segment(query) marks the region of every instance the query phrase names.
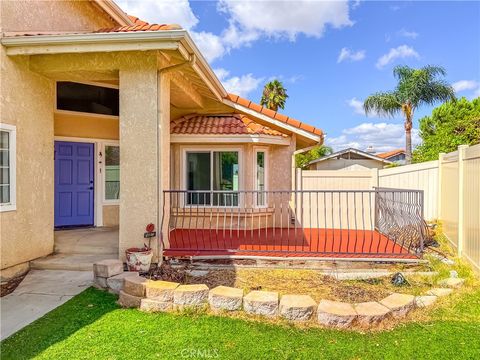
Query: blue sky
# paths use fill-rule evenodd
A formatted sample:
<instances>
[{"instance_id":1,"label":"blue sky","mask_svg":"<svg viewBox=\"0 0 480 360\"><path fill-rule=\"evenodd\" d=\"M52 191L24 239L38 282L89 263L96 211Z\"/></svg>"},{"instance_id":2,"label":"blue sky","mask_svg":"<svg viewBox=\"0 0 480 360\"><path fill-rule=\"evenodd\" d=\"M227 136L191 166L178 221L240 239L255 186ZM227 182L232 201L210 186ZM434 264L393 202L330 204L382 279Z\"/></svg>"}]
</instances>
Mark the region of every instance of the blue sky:
<instances>
[{"instance_id":1,"label":"blue sky","mask_svg":"<svg viewBox=\"0 0 480 360\"><path fill-rule=\"evenodd\" d=\"M370 144L376 151L386 151L404 145L402 118L380 118L374 115L366 117L361 110L362 100L375 91L394 89L395 83L392 72L394 65L403 64L418 67L428 64L441 65L447 69L447 79L457 91L457 95L472 98L480 95L480 2L448 2L336 1L332 2L310 1L231 1L146 0L140 1L121 0L116 2L128 12L150 22L167 23L178 23L188 30L228 90L259 102L263 85L273 77L283 81L288 91L289 98L283 113L321 128L327 133L327 143L339 150L350 145L364 150ZM430 113L431 108L425 107L416 112L415 125L420 117Z\"/></svg>"}]
</instances>

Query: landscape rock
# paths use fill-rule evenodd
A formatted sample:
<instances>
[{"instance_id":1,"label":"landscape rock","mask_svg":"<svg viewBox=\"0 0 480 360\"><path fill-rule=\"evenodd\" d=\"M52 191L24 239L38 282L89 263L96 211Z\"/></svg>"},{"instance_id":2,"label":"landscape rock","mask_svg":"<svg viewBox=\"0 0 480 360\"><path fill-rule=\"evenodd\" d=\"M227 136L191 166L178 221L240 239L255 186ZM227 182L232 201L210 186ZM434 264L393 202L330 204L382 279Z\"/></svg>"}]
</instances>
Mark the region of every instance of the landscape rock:
<instances>
[{"instance_id":1,"label":"landscape rock","mask_svg":"<svg viewBox=\"0 0 480 360\"><path fill-rule=\"evenodd\" d=\"M452 288L458 288L462 286L464 284L465 280L466 279L454 277L450 277L439 281L438 284L439 285L443 287Z\"/></svg>"},{"instance_id":2,"label":"landscape rock","mask_svg":"<svg viewBox=\"0 0 480 360\"><path fill-rule=\"evenodd\" d=\"M179 285L179 283L172 282L159 280L151 280L146 283L146 298L155 298L159 301L166 302L173 302L174 295L174 291Z\"/></svg>"},{"instance_id":3,"label":"landscape rock","mask_svg":"<svg viewBox=\"0 0 480 360\"><path fill-rule=\"evenodd\" d=\"M340 302L336 301L325 300L321 300L318 306L317 311L317 316L318 322L324 325L337 327L340 328L344 328L350 326L356 318L357 314L353 306L349 303Z\"/></svg>"},{"instance_id":4,"label":"landscape rock","mask_svg":"<svg viewBox=\"0 0 480 360\"><path fill-rule=\"evenodd\" d=\"M281 297L280 304L280 315L285 318L289 320L298 321L305 321L310 319L313 314L315 310L316 304L314 300L310 296L306 295L285 295Z\"/></svg>"},{"instance_id":5,"label":"landscape rock","mask_svg":"<svg viewBox=\"0 0 480 360\"><path fill-rule=\"evenodd\" d=\"M420 308L428 307L434 304L436 301L438 297L433 295L426 295L422 296L417 296L415 299L415 305Z\"/></svg>"},{"instance_id":6,"label":"landscape rock","mask_svg":"<svg viewBox=\"0 0 480 360\"><path fill-rule=\"evenodd\" d=\"M360 324L365 325L372 325L376 324L380 322L386 318L391 314L391 310L383 305L377 302L364 302L362 303L355 304L354 308L358 315L357 319Z\"/></svg>"},{"instance_id":7,"label":"landscape rock","mask_svg":"<svg viewBox=\"0 0 480 360\"><path fill-rule=\"evenodd\" d=\"M176 308L190 307L201 306L207 302L209 289L206 285L202 284L195 284L191 285L181 285L177 287L174 291L174 304Z\"/></svg>"},{"instance_id":8,"label":"landscape rock","mask_svg":"<svg viewBox=\"0 0 480 360\"><path fill-rule=\"evenodd\" d=\"M122 290L120 290L118 304L123 307L126 308L136 308L140 307L142 297L139 297L131 295L127 293Z\"/></svg>"},{"instance_id":9,"label":"landscape rock","mask_svg":"<svg viewBox=\"0 0 480 360\"><path fill-rule=\"evenodd\" d=\"M402 317L406 315L410 311L414 308L415 304L415 296L411 295L395 293L388 296L379 302L381 304L391 310L394 317Z\"/></svg>"},{"instance_id":10,"label":"landscape rock","mask_svg":"<svg viewBox=\"0 0 480 360\"><path fill-rule=\"evenodd\" d=\"M106 282L107 286L112 293L119 294L120 290L124 289L123 288L124 280L127 277L132 277L130 276L138 277L140 273L136 272L131 272L127 271L106 279Z\"/></svg>"},{"instance_id":11,"label":"landscape rock","mask_svg":"<svg viewBox=\"0 0 480 360\"><path fill-rule=\"evenodd\" d=\"M278 309L278 293L274 292L262 291L252 291L244 297L243 301L244 303L244 310L248 313L261 315L268 316L276 316Z\"/></svg>"},{"instance_id":12,"label":"landscape rock","mask_svg":"<svg viewBox=\"0 0 480 360\"><path fill-rule=\"evenodd\" d=\"M115 259L106 259L93 264L93 268L94 276L99 277L108 278L119 274L123 272L123 264L121 260Z\"/></svg>"},{"instance_id":13,"label":"landscape rock","mask_svg":"<svg viewBox=\"0 0 480 360\"><path fill-rule=\"evenodd\" d=\"M142 298L141 301L140 306L140 310L147 312L162 312L172 310L173 306L173 302L166 302L156 298Z\"/></svg>"},{"instance_id":14,"label":"landscape rock","mask_svg":"<svg viewBox=\"0 0 480 360\"><path fill-rule=\"evenodd\" d=\"M95 276L94 279L94 285L96 288L103 289L107 289L108 287L107 278L98 276Z\"/></svg>"},{"instance_id":15,"label":"landscape rock","mask_svg":"<svg viewBox=\"0 0 480 360\"><path fill-rule=\"evenodd\" d=\"M137 276L131 276L124 278L124 280L123 291L131 295L139 297L145 297L145 290L146 284L149 280L143 277Z\"/></svg>"},{"instance_id":16,"label":"landscape rock","mask_svg":"<svg viewBox=\"0 0 480 360\"><path fill-rule=\"evenodd\" d=\"M237 288L222 286L217 286L217 287L209 291L208 299L211 307L214 310L230 310L228 311L240 310L242 306L243 294L243 290Z\"/></svg>"},{"instance_id":17,"label":"landscape rock","mask_svg":"<svg viewBox=\"0 0 480 360\"><path fill-rule=\"evenodd\" d=\"M427 292L427 295L433 295L439 297L447 296L451 294L453 291L453 289L449 288L433 288Z\"/></svg>"}]
</instances>

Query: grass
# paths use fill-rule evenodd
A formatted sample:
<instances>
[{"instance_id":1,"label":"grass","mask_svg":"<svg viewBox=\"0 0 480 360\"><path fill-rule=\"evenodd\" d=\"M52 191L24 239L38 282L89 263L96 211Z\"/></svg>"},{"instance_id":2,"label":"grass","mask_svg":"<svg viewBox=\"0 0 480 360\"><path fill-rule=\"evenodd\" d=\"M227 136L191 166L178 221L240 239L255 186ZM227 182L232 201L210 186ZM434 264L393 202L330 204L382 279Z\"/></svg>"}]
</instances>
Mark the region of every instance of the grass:
<instances>
[{"instance_id":1,"label":"grass","mask_svg":"<svg viewBox=\"0 0 480 360\"><path fill-rule=\"evenodd\" d=\"M480 352L480 288L474 290L463 290L453 295L434 311L429 322L417 321L398 325L394 330L379 332L358 332L323 329L304 329L284 323L279 325L204 314L179 314L173 313L147 314L134 309L119 309L114 295L90 288L1 343L1 359L25 359L29 358L50 359L170 359L193 358L246 359L432 359L440 358L457 359L478 359Z\"/></svg>"}]
</instances>

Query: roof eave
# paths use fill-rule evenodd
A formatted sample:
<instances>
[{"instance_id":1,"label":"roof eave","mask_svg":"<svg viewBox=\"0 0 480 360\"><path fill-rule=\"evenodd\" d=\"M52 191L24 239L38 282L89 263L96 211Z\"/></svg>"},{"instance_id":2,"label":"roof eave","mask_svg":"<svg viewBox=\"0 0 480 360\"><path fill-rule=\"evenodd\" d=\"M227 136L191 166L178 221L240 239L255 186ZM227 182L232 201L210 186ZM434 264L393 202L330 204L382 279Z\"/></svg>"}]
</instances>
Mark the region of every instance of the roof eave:
<instances>
[{"instance_id":1,"label":"roof eave","mask_svg":"<svg viewBox=\"0 0 480 360\"><path fill-rule=\"evenodd\" d=\"M2 37L1 44L6 47L6 52L8 56L25 55L37 55L70 53L130 51L163 50L178 50L186 60L190 60L193 53L197 60L192 66L197 73L220 101L227 96L227 92L195 44L186 30L162 30L158 31L119 32L66 34L23 36Z\"/></svg>"},{"instance_id":2,"label":"roof eave","mask_svg":"<svg viewBox=\"0 0 480 360\"><path fill-rule=\"evenodd\" d=\"M224 98L222 101L224 104L237 110L243 113L245 113L258 118L271 124L275 126L296 134L301 136L312 142L321 144L323 137L298 128L273 118L249 108L234 102L228 99Z\"/></svg>"}]
</instances>

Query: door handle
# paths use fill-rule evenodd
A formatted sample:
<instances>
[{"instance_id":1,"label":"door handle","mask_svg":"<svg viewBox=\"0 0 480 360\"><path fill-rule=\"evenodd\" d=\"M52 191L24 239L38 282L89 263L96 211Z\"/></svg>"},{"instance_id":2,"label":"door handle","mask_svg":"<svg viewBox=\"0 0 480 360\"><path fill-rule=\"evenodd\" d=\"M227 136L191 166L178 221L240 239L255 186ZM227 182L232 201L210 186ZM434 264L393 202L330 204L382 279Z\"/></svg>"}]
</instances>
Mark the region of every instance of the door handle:
<instances>
[{"instance_id":1,"label":"door handle","mask_svg":"<svg viewBox=\"0 0 480 360\"><path fill-rule=\"evenodd\" d=\"M91 186L87 189L92 190L95 188L92 186Z\"/></svg>"}]
</instances>

